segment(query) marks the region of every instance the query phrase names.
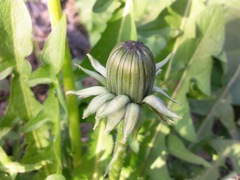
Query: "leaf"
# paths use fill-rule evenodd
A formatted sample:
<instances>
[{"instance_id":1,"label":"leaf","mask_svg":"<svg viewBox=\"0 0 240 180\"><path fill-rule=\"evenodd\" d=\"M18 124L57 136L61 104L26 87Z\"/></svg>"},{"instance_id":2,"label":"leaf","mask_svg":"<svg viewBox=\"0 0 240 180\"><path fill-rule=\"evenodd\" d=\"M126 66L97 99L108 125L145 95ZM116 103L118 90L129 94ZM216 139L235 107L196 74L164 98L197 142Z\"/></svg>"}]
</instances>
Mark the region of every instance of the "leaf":
<instances>
[{"instance_id":1,"label":"leaf","mask_svg":"<svg viewBox=\"0 0 240 180\"><path fill-rule=\"evenodd\" d=\"M38 114L41 108L41 106L39 102L35 99L33 94L27 85L24 84L25 80L25 78L20 76L20 75L15 74L15 75L12 80L11 85L10 93L10 97L7 108L6 112L3 118L0 122L0 137L3 138L9 131L17 121L22 120L26 122L33 118L34 117Z\"/></svg>"},{"instance_id":2,"label":"leaf","mask_svg":"<svg viewBox=\"0 0 240 180\"><path fill-rule=\"evenodd\" d=\"M234 169L239 175L240 171L240 142L235 140L230 140L221 139L217 140L213 140L211 143L214 148L218 153L221 156L224 152L228 151L230 153L227 156L230 158L233 164Z\"/></svg>"},{"instance_id":3,"label":"leaf","mask_svg":"<svg viewBox=\"0 0 240 180\"><path fill-rule=\"evenodd\" d=\"M239 12L240 8L240 4L238 1L230 0L232 1L227 1L224 6L225 10L225 17L226 25L225 23L226 34L225 32L226 39L224 45L224 50L225 50L228 61L227 72L227 77L225 78L225 82L230 81L240 62L239 58L240 54L239 49L240 51L240 41L238 41L239 34L238 32L240 25L240 16L238 12ZM240 103L239 90L239 86L240 82L239 81L240 77L240 73L239 73L237 78L230 89L230 93L228 97L234 105L239 105Z\"/></svg>"},{"instance_id":4,"label":"leaf","mask_svg":"<svg viewBox=\"0 0 240 180\"><path fill-rule=\"evenodd\" d=\"M190 115L190 112L188 102L185 95L189 92L189 86L191 81L194 80L202 92L210 96L210 79L212 63L211 56L213 55L217 55L221 52L224 38L223 33L223 16L222 7L215 5L208 7L201 13L197 19L197 38L193 39L185 40L178 49L175 54L173 58L172 62L171 72L177 72L177 76L181 79L177 79L177 81L173 81L172 87L176 87L172 96L173 98L184 105L180 106L175 105L170 102L169 105L170 109L176 112L181 116L182 116L182 120L177 122L177 123L174 127L179 134L183 137L190 141L196 141L196 136L195 132Z\"/></svg>"},{"instance_id":5,"label":"leaf","mask_svg":"<svg viewBox=\"0 0 240 180\"><path fill-rule=\"evenodd\" d=\"M0 16L2 17L0 20L0 29L2 29L0 33L0 38L1 42L0 49L1 47L0 55L3 60L3 62L8 60L10 64L14 64L16 66L14 68L15 74L12 80L10 94L11 94L7 109L4 117L0 123L0 137L3 137L10 129L19 117L24 121L28 121L32 117L38 113L40 109L40 105L35 99L32 92L26 84L25 86L26 77L30 75L31 69L30 65L24 58L30 54L32 50L31 32L32 30L30 17L26 8L25 4L20 0L14 1L9 1L5 0L0 2ZM31 106L28 105L31 104Z\"/></svg>"},{"instance_id":6,"label":"leaf","mask_svg":"<svg viewBox=\"0 0 240 180\"><path fill-rule=\"evenodd\" d=\"M0 3L0 30L1 28L0 35L0 49L1 49L0 53L0 57L1 57L3 61L7 61L12 62L15 64L15 59L17 59L17 61L22 61L24 57L29 56L32 51L32 42L31 37L32 39L31 32L32 34L31 20L24 2L19 0L15 1L2 0Z\"/></svg>"},{"instance_id":7,"label":"leaf","mask_svg":"<svg viewBox=\"0 0 240 180\"><path fill-rule=\"evenodd\" d=\"M230 136L234 139L240 139L240 137L239 132L235 123L234 116L234 111L231 105L226 101L222 100L218 103L217 104L213 114L217 119L218 117L223 125L224 125L228 132Z\"/></svg>"},{"instance_id":8,"label":"leaf","mask_svg":"<svg viewBox=\"0 0 240 180\"><path fill-rule=\"evenodd\" d=\"M1 146L0 148L0 170L3 171L7 172L11 174L22 173L34 170L37 170L41 168L41 165L39 164L19 164L21 163L11 161L11 160L7 155L2 148Z\"/></svg>"},{"instance_id":9,"label":"leaf","mask_svg":"<svg viewBox=\"0 0 240 180\"><path fill-rule=\"evenodd\" d=\"M43 63L50 66L54 74L57 74L61 69L63 62L65 53L65 49L66 31L66 17L67 16L63 15L58 23L53 29L46 42L42 53L42 59ZM54 48L54 52L53 50Z\"/></svg>"},{"instance_id":10,"label":"leaf","mask_svg":"<svg viewBox=\"0 0 240 180\"><path fill-rule=\"evenodd\" d=\"M171 179L168 171L167 164L167 150L165 144L165 140L166 136L170 131L170 129L166 126L162 124L153 129L155 129L156 130L151 132L151 135L147 136L145 140L140 144L140 151L138 155L137 168L136 172L138 177L145 177L147 176L151 178L149 179L158 180L160 176L165 178L166 180ZM152 134L154 134L152 139L151 137Z\"/></svg>"},{"instance_id":11,"label":"leaf","mask_svg":"<svg viewBox=\"0 0 240 180\"><path fill-rule=\"evenodd\" d=\"M3 66L2 64L1 69L4 69L1 71L0 69L0 80L4 79L5 78L12 73L13 67L12 66L8 67L3 67Z\"/></svg>"},{"instance_id":12,"label":"leaf","mask_svg":"<svg viewBox=\"0 0 240 180\"><path fill-rule=\"evenodd\" d=\"M64 176L59 174L51 174L53 175L49 175L45 180L66 180Z\"/></svg>"},{"instance_id":13,"label":"leaf","mask_svg":"<svg viewBox=\"0 0 240 180\"><path fill-rule=\"evenodd\" d=\"M42 65L37 69L33 72L28 80L28 83L30 87L33 87L39 84L52 84L56 85L57 83L57 81L56 74L53 73L50 66L44 64Z\"/></svg>"},{"instance_id":14,"label":"leaf","mask_svg":"<svg viewBox=\"0 0 240 180\"><path fill-rule=\"evenodd\" d=\"M97 0L94 5L93 8L93 12L98 13L104 12L111 4L113 1L114 0Z\"/></svg>"},{"instance_id":15,"label":"leaf","mask_svg":"<svg viewBox=\"0 0 240 180\"><path fill-rule=\"evenodd\" d=\"M43 64L36 70L32 73L28 81L28 82L31 87L40 84L52 84L56 86L57 86L58 82L56 75L60 72L64 59L65 54L66 28L66 17L62 16L61 20L58 23L53 29L48 38L44 46L44 48L41 56Z\"/></svg>"},{"instance_id":16,"label":"leaf","mask_svg":"<svg viewBox=\"0 0 240 180\"><path fill-rule=\"evenodd\" d=\"M84 175L86 180L87 179L101 179L107 167L108 159L113 149L113 140L111 135L104 133L105 125L102 119L99 126L95 131L91 133L90 137L90 141L89 148L82 161L84 163L81 163L79 167L78 167L74 170L73 175L75 177L79 177L79 174L81 174L80 178L84 179Z\"/></svg>"},{"instance_id":17,"label":"leaf","mask_svg":"<svg viewBox=\"0 0 240 180\"><path fill-rule=\"evenodd\" d=\"M140 3L136 1L135 2L134 6L136 7L134 12L136 15L138 22L140 25L140 26L144 27L144 29L151 26L151 27L156 26L160 27L159 25L161 24L160 21L164 20L162 12L165 10L170 6L175 3L176 0L162 1L160 4L158 0L153 0L146 2L144 1ZM141 29L143 28L139 28Z\"/></svg>"},{"instance_id":18,"label":"leaf","mask_svg":"<svg viewBox=\"0 0 240 180\"><path fill-rule=\"evenodd\" d=\"M47 98L44 103L42 109L36 117L27 122L24 126L22 130L24 133L32 131L39 128L44 124L48 122L51 122L52 124L58 119L59 109L58 101L56 97L55 98L54 88L50 89L48 93L49 93Z\"/></svg>"},{"instance_id":19,"label":"leaf","mask_svg":"<svg viewBox=\"0 0 240 180\"><path fill-rule=\"evenodd\" d=\"M60 133L59 128L59 106L58 99L55 94L55 90L53 87L49 90L47 99L44 102L42 109L36 117L31 120L23 127L22 131L26 133L29 144L21 161L25 163L32 163L38 161L46 161L49 163L47 166L49 173L55 173L60 171L61 167L61 161L59 155ZM28 132L37 133L41 138L40 140L41 146L34 144L38 142L34 137L30 136ZM52 136L48 133L51 128ZM41 173L41 177L45 177L45 175ZM50 123L45 124L49 121Z\"/></svg>"},{"instance_id":20,"label":"leaf","mask_svg":"<svg viewBox=\"0 0 240 180\"><path fill-rule=\"evenodd\" d=\"M238 175L240 172L240 145L239 141L222 139L216 139L218 140L213 140L212 139L211 144L217 152L218 154L217 159L212 163L212 167L210 168L205 169L202 174L198 177L198 179L202 179L211 180L213 174L217 174L219 176L215 178L219 178L220 176L218 169L221 166L225 164L225 161L228 156L230 158L234 168L234 170Z\"/></svg>"},{"instance_id":21,"label":"leaf","mask_svg":"<svg viewBox=\"0 0 240 180\"><path fill-rule=\"evenodd\" d=\"M206 161L202 158L196 155L187 149L183 143L177 136L170 134L167 139L167 142L169 153L178 158L188 162L191 163L198 165L202 165L206 167L211 167L211 165Z\"/></svg>"},{"instance_id":22,"label":"leaf","mask_svg":"<svg viewBox=\"0 0 240 180\"><path fill-rule=\"evenodd\" d=\"M214 102L207 105L210 105L209 110L206 115L206 116L203 121L197 132L197 134L200 139L204 139L209 137L212 133L212 127L214 120L215 117L217 117L221 120L223 124L227 129L229 133L233 138L238 139L239 137L239 133L237 130L233 117L233 110L229 102L225 99L228 95L229 94L229 90L234 82L235 82L237 78L240 71L240 66L238 66L231 79L221 90L220 93L217 93L217 96ZM227 114L223 113L227 111Z\"/></svg>"},{"instance_id":23,"label":"leaf","mask_svg":"<svg viewBox=\"0 0 240 180\"><path fill-rule=\"evenodd\" d=\"M89 54L91 54L94 58L98 59L101 64L106 64L107 59L110 52L115 45L119 42L129 40L136 40L137 38L135 23L134 24L132 13L132 0L127 0L124 8L124 10L122 6L117 9L113 14L110 20L108 21L107 26L100 39L97 43L92 49ZM85 68L90 68L91 66L90 62L85 58L81 66Z\"/></svg>"},{"instance_id":24,"label":"leaf","mask_svg":"<svg viewBox=\"0 0 240 180\"><path fill-rule=\"evenodd\" d=\"M0 36L1 40L3 40L3 52L1 49L1 62L5 63L5 67L13 66L11 85L10 96L6 112L3 118L0 122L0 136L1 140L14 126L20 120L22 124L27 123L26 130L30 132L24 133L25 140L23 145L26 145L23 157L19 154L22 151L16 152L16 156L22 157L20 161L23 165L16 162L9 167L12 168L16 171L22 172L36 170L29 165L41 163L44 168L39 169L39 178L42 179L46 177L47 173L59 173L61 168L60 153L60 125L58 121L59 119L59 106L57 98L55 96L55 90L53 85L50 89L47 99L42 106L35 98L29 86L28 81L31 74L31 67L28 61L24 58L32 52L31 30L32 32L30 17L23 1L21 0L12 1L4 0L0 2L0 15L5 18L0 20L1 29ZM46 45L43 53L44 61L51 69L51 73L55 73L53 81L56 79L56 75L60 70L63 59L64 49L65 43L66 23L63 18L61 22L57 26L50 35L50 39ZM40 122L49 117L53 123L50 126ZM6 65L6 60L11 65ZM36 78L43 78L40 75ZM35 81L33 84L40 83ZM28 165L24 166L26 161ZM21 146L19 150L23 150Z\"/></svg>"}]
</instances>

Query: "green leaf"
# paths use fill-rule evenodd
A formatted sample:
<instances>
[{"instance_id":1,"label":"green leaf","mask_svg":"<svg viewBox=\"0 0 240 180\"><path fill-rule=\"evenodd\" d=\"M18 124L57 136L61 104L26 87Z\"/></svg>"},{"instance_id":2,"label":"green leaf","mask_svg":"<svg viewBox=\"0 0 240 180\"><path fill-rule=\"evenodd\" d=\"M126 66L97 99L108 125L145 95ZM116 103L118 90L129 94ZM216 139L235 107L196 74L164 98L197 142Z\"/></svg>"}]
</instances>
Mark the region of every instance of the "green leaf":
<instances>
[{"instance_id":1,"label":"green leaf","mask_svg":"<svg viewBox=\"0 0 240 180\"><path fill-rule=\"evenodd\" d=\"M240 71L240 66L238 66L238 67L234 73L229 81L225 85L220 92L221 93L217 93L215 101L210 103L207 103L207 106L210 105L205 117L200 127L197 132L197 134L200 139L204 139L209 137L212 133L212 127L214 122L214 118L216 117L220 119L222 123L227 129L230 135L234 138L238 139L239 137L239 133L237 130L234 120L233 110L230 103L226 100L225 99L228 95L229 94L229 90L238 77L238 75Z\"/></svg>"},{"instance_id":2,"label":"green leaf","mask_svg":"<svg viewBox=\"0 0 240 180\"><path fill-rule=\"evenodd\" d=\"M47 176L48 177L44 179L46 180L66 180L64 176L59 174L54 174Z\"/></svg>"},{"instance_id":3,"label":"green leaf","mask_svg":"<svg viewBox=\"0 0 240 180\"><path fill-rule=\"evenodd\" d=\"M105 30L107 25L106 25L108 20L111 19L112 15L119 7L122 3L121 1L114 1L107 7L108 6L103 6L106 7L105 11L101 13L93 13L92 9L96 1L97 0L89 0L87 1L76 1L76 5L79 9L79 13L80 17L85 17L83 18L82 18L81 22L86 28L89 34L91 34L91 36L89 36L89 39L91 46L94 46L101 37L101 33ZM86 42L82 45L85 47L87 47L89 46L88 42ZM88 41L87 38L86 41Z\"/></svg>"},{"instance_id":4,"label":"green leaf","mask_svg":"<svg viewBox=\"0 0 240 180\"><path fill-rule=\"evenodd\" d=\"M29 76L31 72L31 66L24 58L30 54L32 50L31 31L32 31L31 24L31 20L26 7L24 3L20 0L12 1L4 0L0 2L0 16L2 17L0 20L0 30L1 28L0 37L1 42L0 49L1 49L0 54L2 60L15 65L14 72L15 73L11 83L10 98L6 112L4 117L0 123L0 137L3 137L12 127L16 120L20 118L24 121L28 121L38 113L40 109L40 105L35 99L29 87L25 83L27 76ZM31 104L31 106L28 105Z\"/></svg>"},{"instance_id":5,"label":"green leaf","mask_svg":"<svg viewBox=\"0 0 240 180\"><path fill-rule=\"evenodd\" d=\"M217 118L219 118L221 122L225 127L230 135L233 139L240 139L239 131L238 131L234 118L234 111L232 106L229 102L222 100L218 103L217 104L213 115Z\"/></svg>"},{"instance_id":6,"label":"green leaf","mask_svg":"<svg viewBox=\"0 0 240 180\"><path fill-rule=\"evenodd\" d=\"M56 85L57 84L57 80L56 75L51 69L51 66L43 64L44 65L42 65L37 69L33 72L28 80L28 83L30 87L33 87L39 84L52 84Z\"/></svg>"},{"instance_id":7,"label":"green leaf","mask_svg":"<svg viewBox=\"0 0 240 180\"><path fill-rule=\"evenodd\" d=\"M2 63L0 62L1 65L0 70L0 80L4 79L5 78L12 73L13 67L12 65L7 62Z\"/></svg>"},{"instance_id":8,"label":"green leaf","mask_svg":"<svg viewBox=\"0 0 240 180\"><path fill-rule=\"evenodd\" d=\"M111 135L109 134L104 133L105 125L102 119L99 126L95 131L91 133L90 137L90 141L89 148L82 161L82 162L79 167L74 170L73 175L75 177L79 176L79 174L81 174L80 176L83 180L84 175L86 179L100 179L102 178L107 167L107 165L111 152L112 154L113 146L113 140Z\"/></svg>"},{"instance_id":9,"label":"green leaf","mask_svg":"<svg viewBox=\"0 0 240 180\"><path fill-rule=\"evenodd\" d=\"M55 96L55 90L51 87L48 93L48 97L42 106L37 100L36 100L29 86L28 81L31 74L31 66L25 58L27 56L31 53L32 49L31 21L26 6L22 0L18 0L12 1L4 0L0 2L0 16L1 14L0 25L1 29L0 36L2 42L1 45L1 50L0 54L1 58L1 65L4 64L5 69L1 69L1 71L13 66L11 84L10 97L5 115L0 122L0 136L1 140L14 126L19 120L22 123L27 123L25 131L31 131L24 134L25 140L23 145L27 145L24 152L23 158L19 161L26 162L27 165L22 165L16 162L9 167L13 169L14 173L34 170L36 169L29 165L40 163L45 167L39 170L39 175L40 179L46 178L47 173L59 173L61 168L60 153L60 138L59 113L59 106L57 98ZM56 27L51 34L49 39L44 49L43 56L43 62L51 67L51 73L55 73L54 76L56 79L56 75L60 70L63 61L66 29L66 21L63 17L61 21ZM40 122L49 117L54 124L50 126ZM15 156L23 156L17 151ZM42 78L40 75L35 78ZM33 82L34 85L40 82ZM21 146L19 150L23 150Z\"/></svg>"},{"instance_id":10,"label":"green leaf","mask_svg":"<svg viewBox=\"0 0 240 180\"><path fill-rule=\"evenodd\" d=\"M46 42L43 51L42 56L42 60L44 64L50 66L53 73L56 74L60 71L63 63L65 53L65 49L66 31L66 17L64 14L61 19L58 23L53 29Z\"/></svg>"},{"instance_id":11,"label":"green leaf","mask_svg":"<svg viewBox=\"0 0 240 180\"><path fill-rule=\"evenodd\" d=\"M225 154L231 159L235 172L236 171L239 175L240 171L240 142L236 140L230 140L220 139L218 140L213 140L211 143L212 145L219 155L219 156L223 155L223 157L225 156L224 152L230 152Z\"/></svg>"},{"instance_id":12,"label":"green leaf","mask_svg":"<svg viewBox=\"0 0 240 180\"><path fill-rule=\"evenodd\" d=\"M135 170L138 175L136 176L141 177L150 177L150 179L157 180L160 178L158 177L164 177L165 180L171 179L168 171L167 164L167 150L165 144L166 136L170 131L170 129L166 126L162 124L158 126L154 126L154 131L151 132L151 136L147 136L145 140L140 144L140 151L138 155L138 161L136 162L137 166L137 170ZM153 134L153 138L151 138L152 136Z\"/></svg>"},{"instance_id":13,"label":"green leaf","mask_svg":"<svg viewBox=\"0 0 240 180\"><path fill-rule=\"evenodd\" d=\"M23 58L29 55L32 51L32 39L31 32L32 34L31 20L26 7L23 1L19 0L13 1L6 0L2 0L0 3L0 30L1 28L0 35L0 49L1 49L0 53L0 57L1 57L3 61L15 62L16 61L18 62L23 60ZM16 64L17 67L20 64ZM19 71L20 67L18 67Z\"/></svg>"},{"instance_id":14,"label":"green leaf","mask_svg":"<svg viewBox=\"0 0 240 180\"><path fill-rule=\"evenodd\" d=\"M226 1L224 6L225 10L225 19L226 23L225 26L226 32L225 34L226 38L224 46L224 50L225 50L228 61L227 70L227 75L225 79L226 82L230 80L232 77L237 68L240 63L239 57L240 55L240 45L239 36L240 20L240 16L238 12L240 11L240 2L231 0L230 1ZM240 82L239 81L240 77L240 73L239 73L237 78L230 89L230 93L228 97L234 105L240 105L239 86Z\"/></svg>"},{"instance_id":15,"label":"green leaf","mask_svg":"<svg viewBox=\"0 0 240 180\"><path fill-rule=\"evenodd\" d=\"M93 8L93 12L98 13L104 12L111 4L113 1L114 0L97 0L94 5Z\"/></svg>"},{"instance_id":16,"label":"green leaf","mask_svg":"<svg viewBox=\"0 0 240 180\"><path fill-rule=\"evenodd\" d=\"M39 164L19 164L21 163L11 161L11 160L0 146L0 170L3 171L8 172L10 174L22 173L30 171L37 170L41 168L41 165Z\"/></svg>"},{"instance_id":17,"label":"green leaf","mask_svg":"<svg viewBox=\"0 0 240 180\"><path fill-rule=\"evenodd\" d=\"M98 59L101 64L106 64L107 59L113 47L119 42L129 40L136 40L137 36L135 24L133 19L132 10L133 6L132 5L132 0L127 0L124 9L122 6L117 9L113 14L111 18L108 22L107 24L107 28L105 30L102 34L102 36L95 46L94 46L90 52L90 53L94 58ZM88 61L86 57L81 65L81 66L85 68L90 68L91 66L90 62Z\"/></svg>"},{"instance_id":18,"label":"green leaf","mask_svg":"<svg viewBox=\"0 0 240 180\"><path fill-rule=\"evenodd\" d=\"M135 6L134 10L135 10L134 12L136 15L138 25L139 23L142 30L143 26L146 31L146 28L155 26L156 27L163 28L160 26L159 25L163 23L159 22L164 20L163 11L165 10L174 3L175 3L176 0L174 0L162 1L160 4L158 0L150 0L152 1L147 0L143 0L140 4L138 1L133 1L135 2L134 6ZM181 3L184 8L185 3L182 3L181 1ZM183 8L178 8L181 9Z\"/></svg>"},{"instance_id":19,"label":"green leaf","mask_svg":"<svg viewBox=\"0 0 240 180\"><path fill-rule=\"evenodd\" d=\"M190 141L196 141L196 136L195 132L190 115L189 105L187 100L186 95L189 91L189 88L191 81L195 81L201 91L209 96L211 91L210 84L210 80L212 63L211 56L217 55L221 52L223 44L224 37L223 24L223 14L221 6L213 5L205 9L199 16L196 21L197 27L197 38L184 41L178 49L173 57L171 71L178 77L177 81L173 81L172 87L176 87L173 93L172 97L183 105L181 106L175 105L170 102L169 105L170 109L182 116L182 120L178 121L174 127L179 134L183 137Z\"/></svg>"},{"instance_id":20,"label":"green leaf","mask_svg":"<svg viewBox=\"0 0 240 180\"><path fill-rule=\"evenodd\" d=\"M223 85L226 86L226 85L232 78L232 77L236 71L240 62L239 59L240 54L239 52L240 46L239 35L238 31L240 26L240 16L238 12L240 11L240 2L234 0L224 1L220 1L214 0L209 2L209 3L214 4L221 4L224 8L225 31L225 35L224 50L227 60L227 65L224 64L226 73L224 77ZM231 99L231 104L238 105L240 102L238 93L239 85L239 79L240 75L239 73L238 77L233 84L230 89L230 93L228 95L227 99Z\"/></svg>"},{"instance_id":21,"label":"green leaf","mask_svg":"<svg viewBox=\"0 0 240 180\"><path fill-rule=\"evenodd\" d=\"M219 140L213 140L212 139L211 144L217 152L218 155L216 160L212 163L212 167L210 168L205 169L198 178L199 179L203 179L210 180L214 177L211 175L215 174L216 178L220 178L219 169L221 166L225 164L225 161L228 156L230 158L235 172L238 174L240 173L240 145L239 141L222 139L217 139Z\"/></svg>"},{"instance_id":22,"label":"green leaf","mask_svg":"<svg viewBox=\"0 0 240 180\"><path fill-rule=\"evenodd\" d=\"M211 167L211 166L207 161L200 157L196 155L187 149L183 143L177 136L170 134L167 138L167 142L169 153L178 158L191 163L198 165L202 165L206 167Z\"/></svg>"},{"instance_id":23,"label":"green leaf","mask_svg":"<svg viewBox=\"0 0 240 180\"><path fill-rule=\"evenodd\" d=\"M35 99L33 94L28 86L24 84L25 80L25 78L17 74L16 73L12 80L11 85L10 93L10 97L5 115L1 121L0 122L0 136L1 138L6 135L16 122L16 120L22 120L27 122L38 114L41 108L41 106L39 102Z\"/></svg>"},{"instance_id":24,"label":"green leaf","mask_svg":"<svg viewBox=\"0 0 240 180\"><path fill-rule=\"evenodd\" d=\"M35 118L32 119L25 124L22 130L24 133L32 131L39 128L44 124L48 122L51 122L53 125L55 120L56 121L58 119L59 109L58 101L56 97L55 96L54 89L50 89L49 92L49 94L43 105L43 107L42 109Z\"/></svg>"},{"instance_id":25,"label":"green leaf","mask_svg":"<svg viewBox=\"0 0 240 180\"><path fill-rule=\"evenodd\" d=\"M60 138L59 129L59 106L58 99L55 94L55 90L52 86L48 92L48 96L43 105L42 109L36 117L31 120L23 127L22 131L28 135L30 134L25 132L37 133L41 137L40 142L42 146L38 147L34 138L35 137L27 136L29 144L21 161L25 163L32 163L38 161L46 161L50 162L48 168L49 173L54 173L58 172L61 168L61 163L59 155L59 149L58 144L60 141L59 136ZM51 128L52 136L49 135L48 132ZM35 153L37 152L33 159L33 153ZM47 124L46 122L51 122Z\"/></svg>"},{"instance_id":26,"label":"green leaf","mask_svg":"<svg viewBox=\"0 0 240 180\"><path fill-rule=\"evenodd\" d=\"M41 56L43 64L36 70L33 72L28 81L28 82L31 87L40 84L52 84L57 85L58 81L56 77L56 75L60 72L64 59L65 52L66 30L66 17L62 16L61 20L58 23L53 29L48 38L44 46L44 48Z\"/></svg>"}]
</instances>

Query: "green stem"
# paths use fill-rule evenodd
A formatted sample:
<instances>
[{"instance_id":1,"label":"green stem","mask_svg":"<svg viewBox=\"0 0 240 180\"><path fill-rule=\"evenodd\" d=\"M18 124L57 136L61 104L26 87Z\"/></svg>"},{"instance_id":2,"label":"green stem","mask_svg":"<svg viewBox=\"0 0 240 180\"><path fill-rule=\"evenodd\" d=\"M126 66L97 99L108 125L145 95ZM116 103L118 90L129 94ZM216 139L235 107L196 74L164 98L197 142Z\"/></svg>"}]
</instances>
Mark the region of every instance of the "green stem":
<instances>
[{"instance_id":1,"label":"green stem","mask_svg":"<svg viewBox=\"0 0 240 180\"><path fill-rule=\"evenodd\" d=\"M107 174L109 169L109 180L116 180L120 179L120 176L124 161L126 153L126 142L124 142L122 141L123 133L122 134L123 123L119 124L118 133L115 146L114 153L113 157L109 165L107 172Z\"/></svg>"},{"instance_id":2,"label":"green stem","mask_svg":"<svg viewBox=\"0 0 240 180\"><path fill-rule=\"evenodd\" d=\"M73 157L73 164L75 168L80 162L81 156L81 138L79 124L79 117L78 106L77 97L75 96L67 96L66 99L67 106L68 112L68 116L69 132L71 144L71 149ZM62 68L64 90L67 91L75 89L74 77L73 74L71 60L71 56L67 41L66 40L66 44L64 60ZM61 18L62 14L61 6L60 4L60 0L48 0L48 6L50 17L52 27L56 26L56 25Z\"/></svg>"}]
</instances>

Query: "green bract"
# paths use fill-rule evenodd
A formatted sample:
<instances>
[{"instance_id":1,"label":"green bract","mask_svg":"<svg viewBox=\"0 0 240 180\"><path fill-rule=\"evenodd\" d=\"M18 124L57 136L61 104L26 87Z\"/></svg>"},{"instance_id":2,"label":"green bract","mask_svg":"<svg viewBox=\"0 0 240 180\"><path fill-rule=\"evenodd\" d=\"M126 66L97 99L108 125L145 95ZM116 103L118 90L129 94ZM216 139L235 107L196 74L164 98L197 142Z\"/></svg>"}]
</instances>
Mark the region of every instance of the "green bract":
<instances>
[{"instance_id":1,"label":"green bract","mask_svg":"<svg viewBox=\"0 0 240 180\"><path fill-rule=\"evenodd\" d=\"M155 64L153 56L150 50L142 43L135 41L128 41L126 42L122 42L116 45L111 52L108 59L106 68L101 65L98 61L88 54L91 64L98 73L86 69L79 66L83 71L95 79L105 87L97 86L88 88L78 91L68 91L67 94L74 94L79 96L82 98L91 96L95 96L85 110L83 116L85 118L92 114L96 113L96 121L94 129L98 126L99 122L102 118L107 117L106 132L111 132L119 123L122 119L124 121L123 132L123 141L126 141L131 132L135 138L141 126L145 117L142 105L146 104L155 110L162 120L177 118L181 118L176 114L168 109L162 100L151 94L154 92L162 94L177 104L177 102L167 95L163 89L154 86L155 76L161 72L161 67L168 62L172 55L172 53L162 61L156 64Z\"/></svg>"}]
</instances>

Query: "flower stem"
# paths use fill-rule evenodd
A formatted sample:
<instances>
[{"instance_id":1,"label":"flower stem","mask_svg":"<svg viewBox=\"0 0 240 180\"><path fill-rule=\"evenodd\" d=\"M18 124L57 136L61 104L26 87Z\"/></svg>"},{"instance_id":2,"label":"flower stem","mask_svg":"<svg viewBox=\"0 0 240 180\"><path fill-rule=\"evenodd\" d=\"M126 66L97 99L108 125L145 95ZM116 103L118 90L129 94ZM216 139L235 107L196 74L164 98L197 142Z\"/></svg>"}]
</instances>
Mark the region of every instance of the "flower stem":
<instances>
[{"instance_id":1,"label":"flower stem","mask_svg":"<svg viewBox=\"0 0 240 180\"><path fill-rule=\"evenodd\" d=\"M114 153L113 157L109 165L109 179L112 180L116 180L120 179L120 176L124 161L126 153L126 142L123 142L122 139L123 135L122 131L123 127L123 123L119 124L118 133L115 146Z\"/></svg>"},{"instance_id":2,"label":"flower stem","mask_svg":"<svg viewBox=\"0 0 240 180\"><path fill-rule=\"evenodd\" d=\"M67 96L66 99L67 106L68 112L68 116L69 132L71 144L71 149L73 157L73 164L75 168L80 162L81 156L81 137L79 125L79 115L78 108L77 97L73 96ZM69 48L67 41L66 42L65 53L64 60L62 68L63 80L63 84L65 91L67 91L75 89L74 77L73 74L71 62L71 56ZM51 23L52 29L58 23L61 18L62 14L61 6L60 4L60 0L48 0L48 6Z\"/></svg>"}]
</instances>

